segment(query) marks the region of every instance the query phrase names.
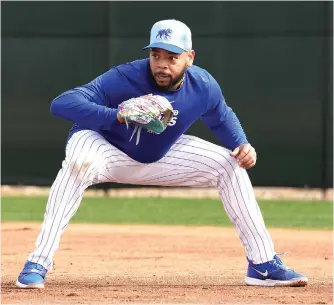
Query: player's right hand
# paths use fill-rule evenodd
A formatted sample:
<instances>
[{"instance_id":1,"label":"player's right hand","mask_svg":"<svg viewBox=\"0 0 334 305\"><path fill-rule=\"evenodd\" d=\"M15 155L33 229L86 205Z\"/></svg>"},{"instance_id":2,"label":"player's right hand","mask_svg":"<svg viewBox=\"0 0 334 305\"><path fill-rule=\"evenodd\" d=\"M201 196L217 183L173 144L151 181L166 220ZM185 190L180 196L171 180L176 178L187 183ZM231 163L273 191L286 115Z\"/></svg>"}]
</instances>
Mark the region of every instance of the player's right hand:
<instances>
[{"instance_id":1,"label":"player's right hand","mask_svg":"<svg viewBox=\"0 0 334 305\"><path fill-rule=\"evenodd\" d=\"M237 162L241 168L246 169L252 168L256 164L257 156L255 149L249 144L242 144L234 149L230 154L231 156L235 157Z\"/></svg>"}]
</instances>

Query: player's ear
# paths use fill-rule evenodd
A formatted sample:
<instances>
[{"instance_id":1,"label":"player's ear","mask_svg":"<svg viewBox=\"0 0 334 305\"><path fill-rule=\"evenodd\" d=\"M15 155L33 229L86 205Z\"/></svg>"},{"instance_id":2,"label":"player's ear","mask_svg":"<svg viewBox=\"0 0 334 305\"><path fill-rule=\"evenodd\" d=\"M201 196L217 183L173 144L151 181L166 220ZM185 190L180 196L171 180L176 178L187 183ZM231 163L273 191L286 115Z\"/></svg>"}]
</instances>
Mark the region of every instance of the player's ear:
<instances>
[{"instance_id":1,"label":"player's ear","mask_svg":"<svg viewBox=\"0 0 334 305\"><path fill-rule=\"evenodd\" d=\"M195 56L195 52L196 51L192 50L188 52L187 61L187 65L188 67L192 66L192 65L194 61Z\"/></svg>"}]
</instances>

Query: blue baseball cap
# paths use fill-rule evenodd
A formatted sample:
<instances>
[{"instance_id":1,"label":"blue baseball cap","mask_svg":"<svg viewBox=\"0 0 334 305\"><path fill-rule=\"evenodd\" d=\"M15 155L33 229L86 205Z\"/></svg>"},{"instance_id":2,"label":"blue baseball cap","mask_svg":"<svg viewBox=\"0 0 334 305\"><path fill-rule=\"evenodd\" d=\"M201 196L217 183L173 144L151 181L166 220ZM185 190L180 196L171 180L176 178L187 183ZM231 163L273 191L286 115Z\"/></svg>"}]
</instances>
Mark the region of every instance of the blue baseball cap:
<instances>
[{"instance_id":1,"label":"blue baseball cap","mask_svg":"<svg viewBox=\"0 0 334 305\"><path fill-rule=\"evenodd\" d=\"M150 44L142 49L156 48L160 48L168 51L173 53L180 54L186 51L190 51L192 48L192 41L191 32L189 28L183 23L176 20L173 19L169 20L165 20L159 21L152 26L150 37Z\"/></svg>"}]
</instances>

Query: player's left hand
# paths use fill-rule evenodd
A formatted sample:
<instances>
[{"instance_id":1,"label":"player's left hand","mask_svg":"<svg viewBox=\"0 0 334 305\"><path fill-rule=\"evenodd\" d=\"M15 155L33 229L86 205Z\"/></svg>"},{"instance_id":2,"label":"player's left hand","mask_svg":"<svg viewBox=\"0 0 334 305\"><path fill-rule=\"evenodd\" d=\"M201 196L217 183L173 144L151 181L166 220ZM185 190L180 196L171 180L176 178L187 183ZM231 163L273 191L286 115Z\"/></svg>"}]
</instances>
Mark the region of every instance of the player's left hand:
<instances>
[{"instance_id":1,"label":"player's left hand","mask_svg":"<svg viewBox=\"0 0 334 305\"><path fill-rule=\"evenodd\" d=\"M241 168L247 169L251 168L256 165L257 155L255 149L249 144L243 144L232 150L234 151L229 154L234 157L235 157L237 162Z\"/></svg>"}]
</instances>

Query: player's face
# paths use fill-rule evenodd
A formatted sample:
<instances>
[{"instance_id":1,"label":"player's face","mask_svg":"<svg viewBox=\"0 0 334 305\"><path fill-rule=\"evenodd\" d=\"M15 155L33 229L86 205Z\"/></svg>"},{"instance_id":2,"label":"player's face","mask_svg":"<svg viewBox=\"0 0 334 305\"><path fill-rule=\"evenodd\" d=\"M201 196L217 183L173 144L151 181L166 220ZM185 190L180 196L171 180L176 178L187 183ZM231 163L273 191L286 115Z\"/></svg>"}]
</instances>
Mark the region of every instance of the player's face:
<instances>
[{"instance_id":1,"label":"player's face","mask_svg":"<svg viewBox=\"0 0 334 305\"><path fill-rule=\"evenodd\" d=\"M183 79L185 72L187 67L192 65L194 58L194 51L186 52L179 54L172 53L162 49L150 49L150 66L152 75L156 83L161 90L173 90L177 88L180 84Z\"/></svg>"}]
</instances>

